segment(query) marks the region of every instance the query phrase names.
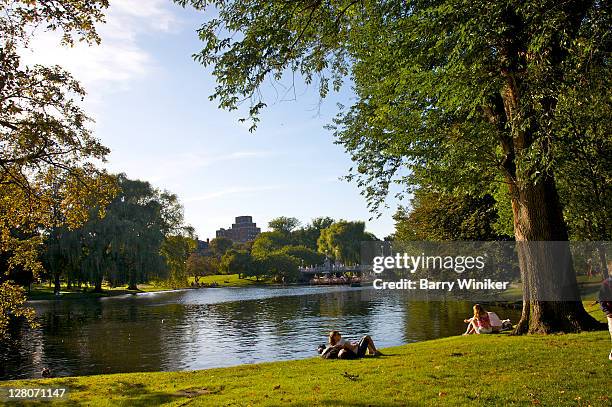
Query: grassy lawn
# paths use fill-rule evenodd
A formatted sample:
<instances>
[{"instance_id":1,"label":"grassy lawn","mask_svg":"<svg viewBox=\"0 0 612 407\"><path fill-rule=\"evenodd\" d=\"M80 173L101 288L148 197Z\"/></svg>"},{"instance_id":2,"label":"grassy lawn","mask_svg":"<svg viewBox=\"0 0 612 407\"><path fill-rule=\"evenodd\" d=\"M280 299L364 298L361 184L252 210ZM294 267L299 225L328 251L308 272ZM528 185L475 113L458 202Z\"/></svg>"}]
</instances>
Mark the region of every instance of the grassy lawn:
<instances>
[{"instance_id":1,"label":"grassy lawn","mask_svg":"<svg viewBox=\"0 0 612 407\"><path fill-rule=\"evenodd\" d=\"M67 386L70 390L70 402L95 405L185 405L281 405L287 403L298 405L362 406L373 405L462 405L474 402L480 405L584 405L601 406L610 405L610 378L612 363L606 359L611 345L607 332L567 335L512 337L501 335L453 337L385 349L386 356L350 361L313 359L262 364L189 372L121 374L34 381L5 382L2 386Z\"/></svg>"},{"instance_id":2,"label":"grassy lawn","mask_svg":"<svg viewBox=\"0 0 612 407\"><path fill-rule=\"evenodd\" d=\"M238 274L231 274L227 275L216 275L206 276L199 279L199 282L203 284L208 284L217 283L221 287L239 287L253 285L266 285L273 284L272 280L267 279L263 279L257 280L254 278L244 278L242 279L238 278ZM194 280L191 277L189 281L190 283Z\"/></svg>"},{"instance_id":3,"label":"grassy lawn","mask_svg":"<svg viewBox=\"0 0 612 407\"><path fill-rule=\"evenodd\" d=\"M39 386L66 386L70 389L69 404L137 406L159 405L279 405L290 404L302 406L321 405L335 406L448 405L490 405L609 406L611 401L610 382L612 363L606 359L611 346L607 331L578 334L539 336L477 335L466 337L457 336L384 349L385 356L351 361L312 359L186 372L117 374L97 376L4 382L2 387ZM601 320L603 316L593 305L586 305Z\"/></svg>"}]
</instances>

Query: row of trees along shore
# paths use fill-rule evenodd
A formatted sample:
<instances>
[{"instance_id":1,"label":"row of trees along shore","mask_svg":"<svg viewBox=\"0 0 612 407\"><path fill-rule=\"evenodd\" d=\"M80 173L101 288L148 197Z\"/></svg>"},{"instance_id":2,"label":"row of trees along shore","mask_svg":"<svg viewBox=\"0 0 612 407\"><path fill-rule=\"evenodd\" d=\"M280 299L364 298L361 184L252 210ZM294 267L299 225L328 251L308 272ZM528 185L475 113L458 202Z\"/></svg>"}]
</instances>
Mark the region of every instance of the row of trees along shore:
<instances>
[{"instance_id":1,"label":"row of trees along shore","mask_svg":"<svg viewBox=\"0 0 612 407\"><path fill-rule=\"evenodd\" d=\"M192 227L184 225L183 210L175 194L157 191L147 182L131 180L120 174L117 178L117 193L113 200L104 208L102 217L97 209L93 209L87 221L80 227L71 229L64 226L55 227L49 230L44 244L42 260L48 278L54 281L56 293L60 288L60 279L65 280L69 288L74 285L92 284L95 291L101 291L104 280L112 287L128 285L128 289L137 290L137 284L163 279L171 284L183 284L185 277L185 264L187 257L197 246Z\"/></svg>"},{"instance_id":2,"label":"row of trees along shore","mask_svg":"<svg viewBox=\"0 0 612 407\"><path fill-rule=\"evenodd\" d=\"M252 242L235 243L223 237L211 240L209 249L202 252L195 252L190 255L187 262L187 274L193 277L197 285L200 278L207 275L235 273L239 274L239 278L250 277L271 279L277 282L294 282L299 279L299 266L314 266L322 264L326 258L346 264L357 264L360 260L360 244L364 241L376 240L375 236L365 231L365 223L357 221L353 222L343 220L335 221L329 217L314 218L311 223L302 227L298 219L282 216L269 221L270 231L261 233Z\"/></svg>"},{"instance_id":3,"label":"row of trees along shore","mask_svg":"<svg viewBox=\"0 0 612 407\"><path fill-rule=\"evenodd\" d=\"M499 210L510 214L503 233L519 241L566 241L571 237L586 239L610 239L610 67L609 63L611 14L605 1L458 2L453 0L435 2L347 0L316 1L246 0L175 0L177 4L203 9L213 6L217 12L198 14L207 19L198 33L205 46L195 59L211 68L219 83L212 96L222 108L234 109L246 99L253 131L266 104L260 86L269 79L280 81L293 71L307 83L317 85L322 99L350 78L355 97L349 106L342 106L329 128L356 164L347 178L358 183L373 212L377 212L394 184L404 193L419 191L479 199L488 194L494 197ZM78 259L60 255L73 284L85 281L97 284L105 261L136 265L133 271L115 269L104 276L115 284L137 284L148 261L133 253L141 253L124 213L137 209L114 200L128 189L129 180L108 174L100 164L110 152L91 133L90 120L79 105L86 93L77 80L59 66L23 65L20 56L40 29L59 31L66 46L78 40L94 45L100 41L95 28L103 19L108 0L0 0L0 245L2 274L0 278L0 333L4 333L12 317L32 317L24 305L24 293L9 275L19 269L37 276L62 266L40 256L43 246L66 254L57 237L79 230L91 232L70 237L85 244L81 261L92 265L79 274ZM516 333L572 332L600 326L585 311L580 301L541 302L538 280L555 278L555 266L535 258L527 250L519 256L524 289L523 311ZM171 240L165 250L181 252L187 245L170 230L177 225L162 213L165 206L177 208L158 192L135 181L134 189L145 188L139 221L154 223L142 243L149 248ZM108 228L117 228L129 242L123 248L116 244L107 253L99 250ZM569 273L562 280L573 280L577 292L574 270L562 267Z\"/></svg>"}]
</instances>

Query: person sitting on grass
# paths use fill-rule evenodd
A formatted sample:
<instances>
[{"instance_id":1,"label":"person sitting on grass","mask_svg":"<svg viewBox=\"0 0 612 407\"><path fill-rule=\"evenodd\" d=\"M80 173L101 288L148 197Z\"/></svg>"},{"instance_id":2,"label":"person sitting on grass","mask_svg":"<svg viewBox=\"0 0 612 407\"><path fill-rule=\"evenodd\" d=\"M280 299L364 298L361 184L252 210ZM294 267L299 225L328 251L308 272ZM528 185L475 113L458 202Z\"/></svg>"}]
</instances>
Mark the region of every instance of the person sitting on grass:
<instances>
[{"instance_id":1,"label":"person sitting on grass","mask_svg":"<svg viewBox=\"0 0 612 407\"><path fill-rule=\"evenodd\" d=\"M610 276L603 281L599 292L598 299L599 304L601 309L606 316L608 324L610 335L612 340L612 276ZM612 362L612 350L608 357Z\"/></svg>"},{"instance_id":2,"label":"person sitting on grass","mask_svg":"<svg viewBox=\"0 0 612 407\"><path fill-rule=\"evenodd\" d=\"M335 330L329 333L328 342L328 348L340 349L337 357L340 359L347 359L360 358L365 356L367 351L370 355L377 356L382 356L381 352L377 350L371 337L367 335L361 338L359 342L353 342L343 339L339 331Z\"/></svg>"},{"instance_id":3,"label":"person sitting on grass","mask_svg":"<svg viewBox=\"0 0 612 407\"><path fill-rule=\"evenodd\" d=\"M475 304L473 308L474 314L473 318L467 319L463 321L468 323L468 327L466 331L463 335L476 334L490 334L493 330L491 324L489 315L480 304Z\"/></svg>"}]
</instances>

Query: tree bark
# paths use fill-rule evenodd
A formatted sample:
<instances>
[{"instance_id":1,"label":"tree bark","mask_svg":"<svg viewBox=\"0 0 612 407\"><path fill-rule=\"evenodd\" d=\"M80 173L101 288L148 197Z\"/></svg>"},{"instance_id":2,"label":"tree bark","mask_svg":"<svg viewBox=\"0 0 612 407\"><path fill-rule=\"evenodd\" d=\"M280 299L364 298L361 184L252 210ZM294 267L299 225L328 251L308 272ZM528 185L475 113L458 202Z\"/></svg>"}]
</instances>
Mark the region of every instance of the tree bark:
<instances>
[{"instance_id":1,"label":"tree bark","mask_svg":"<svg viewBox=\"0 0 612 407\"><path fill-rule=\"evenodd\" d=\"M602 272L602 276L603 280L605 280L609 278L608 262L607 259L605 247L604 248L603 244L598 244L597 251L599 255L600 260L600 264Z\"/></svg>"},{"instance_id":2,"label":"tree bark","mask_svg":"<svg viewBox=\"0 0 612 407\"><path fill-rule=\"evenodd\" d=\"M523 290L523 306L521 318L515 330L515 334L534 333L575 332L586 330L602 329L602 325L585 311L581 301L568 239L567 229L564 220L553 176L547 176L539 179L537 183L527 180L511 184L510 188L514 218L514 224Z\"/></svg>"},{"instance_id":3,"label":"tree bark","mask_svg":"<svg viewBox=\"0 0 612 407\"><path fill-rule=\"evenodd\" d=\"M55 273L54 276L54 293L55 295L59 294L61 290L61 286L60 275L59 273Z\"/></svg>"},{"instance_id":4,"label":"tree bark","mask_svg":"<svg viewBox=\"0 0 612 407\"><path fill-rule=\"evenodd\" d=\"M102 278L100 278L95 281L94 293L95 292L99 293L102 292Z\"/></svg>"},{"instance_id":5,"label":"tree bark","mask_svg":"<svg viewBox=\"0 0 612 407\"><path fill-rule=\"evenodd\" d=\"M582 305L569 245L567 227L565 223L553 173L542 167L539 173L522 160L517 159L529 151L535 140L550 129L542 127L534 116L531 121L526 120L531 113L533 101L522 101L522 94L526 47L519 41L520 36L508 37L501 49L503 64L502 73L505 83L499 94L494 97L484 112L487 119L498 128L504 159L501 163L510 191L523 292L523 308L521 318L515 330L515 334L534 333L575 332L586 330L600 329L602 325L587 313ZM516 14L510 13L507 22L519 33L527 28ZM556 104L554 100L541 100L542 107L552 113Z\"/></svg>"}]
</instances>

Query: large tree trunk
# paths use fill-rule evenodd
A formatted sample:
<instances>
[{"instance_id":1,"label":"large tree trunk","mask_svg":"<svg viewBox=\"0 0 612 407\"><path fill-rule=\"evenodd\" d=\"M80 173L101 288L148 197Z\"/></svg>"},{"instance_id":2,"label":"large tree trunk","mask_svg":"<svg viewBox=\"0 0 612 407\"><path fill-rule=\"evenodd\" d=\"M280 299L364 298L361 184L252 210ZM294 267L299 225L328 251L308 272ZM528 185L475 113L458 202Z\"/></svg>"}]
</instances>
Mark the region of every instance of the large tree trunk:
<instances>
[{"instance_id":1,"label":"large tree trunk","mask_svg":"<svg viewBox=\"0 0 612 407\"><path fill-rule=\"evenodd\" d=\"M608 262L605 248L603 244L598 244L597 248L598 256L599 254L600 265L602 272L602 276L603 280L605 280L609 278Z\"/></svg>"},{"instance_id":2,"label":"large tree trunk","mask_svg":"<svg viewBox=\"0 0 612 407\"><path fill-rule=\"evenodd\" d=\"M531 333L576 332L601 328L601 324L588 314L582 305L568 240L568 236L553 176L543 176L536 182L526 180L510 184L515 231L523 289L523 306L522 315L515 331L516 334Z\"/></svg>"},{"instance_id":3,"label":"large tree trunk","mask_svg":"<svg viewBox=\"0 0 612 407\"><path fill-rule=\"evenodd\" d=\"M102 291L102 278L98 278L95 282L94 292L101 293Z\"/></svg>"},{"instance_id":4,"label":"large tree trunk","mask_svg":"<svg viewBox=\"0 0 612 407\"><path fill-rule=\"evenodd\" d=\"M59 273L55 273L54 276L54 294L57 295L59 294L61 290L61 286L60 275Z\"/></svg>"}]
</instances>

